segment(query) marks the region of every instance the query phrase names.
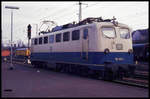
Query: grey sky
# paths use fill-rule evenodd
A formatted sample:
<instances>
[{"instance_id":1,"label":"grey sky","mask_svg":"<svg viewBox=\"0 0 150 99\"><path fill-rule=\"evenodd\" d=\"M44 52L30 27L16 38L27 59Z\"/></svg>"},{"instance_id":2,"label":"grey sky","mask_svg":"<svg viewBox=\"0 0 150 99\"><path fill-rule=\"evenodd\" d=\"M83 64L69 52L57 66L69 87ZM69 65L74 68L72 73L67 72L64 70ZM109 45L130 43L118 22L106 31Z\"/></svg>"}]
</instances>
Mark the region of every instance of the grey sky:
<instances>
[{"instance_id":1,"label":"grey sky","mask_svg":"<svg viewBox=\"0 0 150 99\"><path fill-rule=\"evenodd\" d=\"M5 9L5 6L16 6L21 8L18 10L14 10L14 16L13 20L14 24L13 31L13 41L15 42L20 39L26 43L27 43L27 34L26 29L27 31L27 25L30 24L32 25L32 37L36 35L36 28L34 24L38 24L39 27L41 22L45 19L54 21L59 25L69 23L74 21L78 22L78 14L79 10L78 1L71 1L69 2L2 2L2 7L1 5L2 11L1 17L2 19L2 26L1 24L2 32L2 40L7 43L9 39L10 41L10 22L11 22L10 18L10 14L11 10L7 9ZM148 2L129 2L125 1L127 2L81 2L89 5L82 5L82 19L84 19L88 17L98 17L102 16L102 18L112 18L114 15L117 19L117 21L128 25L134 30L141 29L147 29L149 20L148 21L149 16L148 11L148 6L149 8Z\"/></svg>"}]
</instances>

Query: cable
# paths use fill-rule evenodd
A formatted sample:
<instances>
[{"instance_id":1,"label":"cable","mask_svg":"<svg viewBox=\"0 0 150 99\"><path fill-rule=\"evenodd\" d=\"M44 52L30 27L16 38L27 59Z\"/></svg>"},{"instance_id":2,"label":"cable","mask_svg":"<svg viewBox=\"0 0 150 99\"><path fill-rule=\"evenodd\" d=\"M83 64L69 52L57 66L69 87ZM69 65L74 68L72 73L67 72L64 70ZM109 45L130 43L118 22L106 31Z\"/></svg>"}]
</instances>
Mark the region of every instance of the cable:
<instances>
[{"instance_id":1,"label":"cable","mask_svg":"<svg viewBox=\"0 0 150 99\"><path fill-rule=\"evenodd\" d=\"M62 15L60 14L63 13L71 9L67 9L70 7L74 5L73 3L72 5L70 5L64 8L59 10L52 13L48 16L47 16L43 18L39 20L41 20L48 17L53 16L58 16L56 14Z\"/></svg>"}]
</instances>

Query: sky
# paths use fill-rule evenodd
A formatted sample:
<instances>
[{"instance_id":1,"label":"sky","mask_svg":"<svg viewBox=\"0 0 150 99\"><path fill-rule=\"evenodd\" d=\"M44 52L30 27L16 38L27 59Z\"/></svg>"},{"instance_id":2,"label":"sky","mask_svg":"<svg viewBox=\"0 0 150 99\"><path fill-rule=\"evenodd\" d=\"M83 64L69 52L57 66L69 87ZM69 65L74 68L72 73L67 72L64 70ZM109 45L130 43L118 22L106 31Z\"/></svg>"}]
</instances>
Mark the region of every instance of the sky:
<instances>
[{"instance_id":1,"label":"sky","mask_svg":"<svg viewBox=\"0 0 150 99\"><path fill-rule=\"evenodd\" d=\"M27 28L28 24L31 24L32 28L32 37L36 36L36 27L38 24L38 28L42 25L42 21L47 20L54 21L57 25L61 25L69 23L74 21L78 22L79 20L79 8L78 1L74 1L52 2L53 1L47 2L25 2L21 1L9 2L3 2L5 1L1 2L1 17L2 23L1 27L2 35L2 42L6 44L9 43L11 36L11 11L10 9L6 9L5 6L14 6L19 7L19 10L13 10L13 42L15 43L20 40L22 40L26 45L28 40L27 37ZM148 1L142 1L144 2L136 1L131 2L123 1L125 2L120 1L120 2L115 1L109 2L95 2L89 1L85 2L85 0L82 5L82 19L84 19L90 17L100 17L100 16L105 19L109 18L109 19L113 18L114 15L118 22L126 24L131 27L133 31L139 29L145 29L149 28L148 24L149 20L149 6Z\"/></svg>"}]
</instances>

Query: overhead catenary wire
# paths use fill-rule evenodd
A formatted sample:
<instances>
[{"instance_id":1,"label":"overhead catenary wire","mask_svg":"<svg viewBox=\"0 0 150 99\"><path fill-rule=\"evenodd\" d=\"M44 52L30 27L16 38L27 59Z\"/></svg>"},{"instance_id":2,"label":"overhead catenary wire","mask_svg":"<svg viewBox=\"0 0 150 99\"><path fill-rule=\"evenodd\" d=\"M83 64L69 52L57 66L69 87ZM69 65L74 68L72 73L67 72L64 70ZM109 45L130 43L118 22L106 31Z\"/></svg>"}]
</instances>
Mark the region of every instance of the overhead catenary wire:
<instances>
[{"instance_id":1,"label":"overhead catenary wire","mask_svg":"<svg viewBox=\"0 0 150 99\"><path fill-rule=\"evenodd\" d=\"M62 8L57 11L54 12L50 14L49 15L42 18L40 18L40 20L53 16L61 15L61 14L66 12L72 9L67 9L73 6L75 4L71 4L73 5L70 5L62 9Z\"/></svg>"},{"instance_id":2,"label":"overhead catenary wire","mask_svg":"<svg viewBox=\"0 0 150 99\"><path fill-rule=\"evenodd\" d=\"M67 12L66 11L62 14L60 14L54 18L55 19L59 18L59 17L63 17L63 16L69 16L69 15L72 15L73 13L77 13L77 11L73 11L72 13L71 10L69 9L70 11L68 11L68 7L66 8L67 9ZM41 19L43 19L52 16L51 14L50 16L47 16ZM93 4L89 6L90 7L96 5L97 3L96 4ZM71 13L68 13L68 12L71 12ZM86 7L85 7L86 8ZM56 12L57 13L57 12Z\"/></svg>"},{"instance_id":3,"label":"overhead catenary wire","mask_svg":"<svg viewBox=\"0 0 150 99\"><path fill-rule=\"evenodd\" d=\"M69 14L67 15L68 12L70 12L70 11L67 10L67 11L65 11L64 13L58 15L54 19L57 19L58 18L59 19L59 17L62 17L65 16L65 15L68 16ZM83 14L85 9L92 7L93 6L100 4L100 3L95 3L90 5L90 6L86 7L83 8ZM65 9L68 9L68 7L65 8ZM57 11L55 13L57 13ZM75 13L74 11L73 13ZM47 17L49 17L48 15ZM72 12L71 12L72 13ZM50 15L51 16L51 15ZM54 16L55 16L55 15ZM61 15L61 16L60 15ZM45 18L45 17L44 18Z\"/></svg>"},{"instance_id":4,"label":"overhead catenary wire","mask_svg":"<svg viewBox=\"0 0 150 99\"><path fill-rule=\"evenodd\" d=\"M30 20L31 23L35 23L40 21L38 20L45 14L44 18L45 17L46 17L58 22L58 20L60 24L66 23L66 22L73 21L75 19L77 22L77 17L76 13L78 12L78 8L77 7L79 6L76 6L72 7L72 5L68 4L68 6L63 8L63 3L61 8L59 6L57 7L61 9L54 9L53 8L53 13L51 10L49 13L49 11L51 7L47 6L48 5L44 6L44 4L43 3L43 7L39 8L37 6L33 8L37 8L33 11L29 13L31 13L35 11L37 12L35 14L34 12L31 16L31 19L34 19L32 20ZM141 8L142 4L138 3L124 3L120 4L115 2L113 3L97 2L99 3L91 2L93 3L88 2L88 6L84 6L82 7L83 19L84 17L86 12L90 11L90 9L93 9L93 13L94 11L94 7L97 10L96 8L102 8L100 7L105 8L103 7L107 8L110 7L111 9L111 7L116 9L120 8L127 7L125 8L131 7L131 9L137 9L135 15L134 14L130 16L134 16L132 17L129 16L131 15L123 16L124 17L119 17L120 19L125 20L131 21L135 20L135 23L137 19L138 21L138 18L136 14L137 13L138 13L138 10L143 11L145 10ZM18 14L19 17L15 18L15 22L16 26L14 29L14 31L18 31L16 30L20 27L26 28L27 27L25 26L29 24L25 24L24 25L20 22L28 23L30 22L28 21L30 17L26 16L23 10L21 8L20 11L15 11L15 17L17 16L16 14ZM143 16L144 18L144 14L148 13L146 12L141 14L141 13L137 14L140 16ZM4 29L9 32L9 30L4 26L5 27ZM140 7L138 7L134 5L138 5ZM99 13L103 12L99 10ZM18 34L19 34L19 32L15 33ZM4 19L6 19L5 16ZM71 9L74 8L73 10ZM54 6L53 4L52 6ZM69 5L70 7L68 7ZM30 14L28 15L30 16ZM17 25L16 23L17 21ZM56 7L56 4L55 5ZM99 5L101 6L98 6ZM41 10L42 9L44 10ZM52 16L54 17L51 17ZM129 17L131 18L128 18ZM65 23L64 21L65 20Z\"/></svg>"}]
</instances>

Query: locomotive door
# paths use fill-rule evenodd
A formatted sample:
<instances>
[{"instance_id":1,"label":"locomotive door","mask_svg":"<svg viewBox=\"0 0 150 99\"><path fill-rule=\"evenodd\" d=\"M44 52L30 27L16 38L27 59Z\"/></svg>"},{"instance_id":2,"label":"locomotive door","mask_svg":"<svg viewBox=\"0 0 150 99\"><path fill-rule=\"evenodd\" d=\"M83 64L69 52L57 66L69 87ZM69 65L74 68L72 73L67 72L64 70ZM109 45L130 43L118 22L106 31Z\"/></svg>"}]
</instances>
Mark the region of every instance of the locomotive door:
<instances>
[{"instance_id":1,"label":"locomotive door","mask_svg":"<svg viewBox=\"0 0 150 99\"><path fill-rule=\"evenodd\" d=\"M49 47L49 59L53 59L53 55L54 57L53 52L53 46L51 44ZM52 44L54 43L54 35L50 35L49 38L49 43Z\"/></svg>"},{"instance_id":2,"label":"locomotive door","mask_svg":"<svg viewBox=\"0 0 150 99\"><path fill-rule=\"evenodd\" d=\"M82 56L81 54L82 58L83 59L89 60L88 59L88 51L89 43L89 39L88 35L89 29L88 28L84 28L83 30L82 43Z\"/></svg>"}]
</instances>

